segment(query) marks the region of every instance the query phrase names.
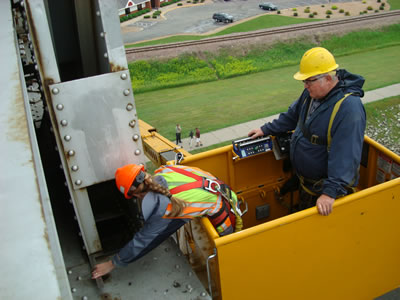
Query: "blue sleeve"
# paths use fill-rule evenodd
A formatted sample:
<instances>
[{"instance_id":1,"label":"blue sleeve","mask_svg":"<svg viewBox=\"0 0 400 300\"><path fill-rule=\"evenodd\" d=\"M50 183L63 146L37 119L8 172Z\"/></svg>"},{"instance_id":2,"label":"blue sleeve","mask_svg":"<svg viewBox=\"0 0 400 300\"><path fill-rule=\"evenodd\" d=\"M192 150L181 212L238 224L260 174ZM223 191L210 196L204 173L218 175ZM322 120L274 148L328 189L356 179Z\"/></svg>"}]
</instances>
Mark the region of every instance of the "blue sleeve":
<instances>
[{"instance_id":1,"label":"blue sleeve","mask_svg":"<svg viewBox=\"0 0 400 300\"><path fill-rule=\"evenodd\" d=\"M298 100L291 104L287 112L281 113L277 119L273 120L272 122L266 123L262 126L261 125L261 129L265 135L275 135L293 130L296 128L299 116L299 113L302 102L302 96Z\"/></svg>"},{"instance_id":2,"label":"blue sleeve","mask_svg":"<svg viewBox=\"0 0 400 300\"><path fill-rule=\"evenodd\" d=\"M143 256L152 250L168 238L172 234L177 231L180 227L191 219L166 219L162 218L169 200L168 198L160 194L149 192L142 201L154 203L153 207L150 211L146 219L144 226L135 235L133 239L129 242L113 257L112 261L115 266L125 266Z\"/></svg>"},{"instance_id":3,"label":"blue sleeve","mask_svg":"<svg viewBox=\"0 0 400 300\"><path fill-rule=\"evenodd\" d=\"M350 184L355 185L358 179L358 170L361 159L365 128L366 124L366 117L364 108L359 97L355 96L349 96L342 104L335 118L331 131L332 138L330 151L328 155L328 178L324 181L322 193L336 199L339 196L348 194L345 187Z\"/></svg>"}]
</instances>

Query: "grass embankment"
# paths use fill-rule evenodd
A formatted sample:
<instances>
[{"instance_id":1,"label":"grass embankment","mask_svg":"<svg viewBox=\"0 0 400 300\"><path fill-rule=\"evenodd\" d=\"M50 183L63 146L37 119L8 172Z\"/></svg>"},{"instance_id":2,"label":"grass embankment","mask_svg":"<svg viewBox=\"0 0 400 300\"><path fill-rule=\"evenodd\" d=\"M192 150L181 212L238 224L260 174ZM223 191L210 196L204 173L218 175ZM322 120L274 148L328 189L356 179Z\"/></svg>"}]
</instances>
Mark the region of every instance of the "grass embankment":
<instances>
[{"instance_id":1,"label":"grass embankment","mask_svg":"<svg viewBox=\"0 0 400 300\"><path fill-rule=\"evenodd\" d=\"M327 37L318 43L304 40L284 44L278 43L268 47L260 47L243 50L233 49L229 52L225 50L218 53L200 53L193 55L186 55L163 61L156 60L142 61L137 61L129 64L133 89L136 94L168 87L174 87L197 83L213 81L230 78L237 76L265 71L287 66L297 65L300 58L306 50L318 45L328 49L338 57L364 51L400 44L400 23L377 30L366 30L350 33L341 37Z\"/></svg>"},{"instance_id":2,"label":"grass embankment","mask_svg":"<svg viewBox=\"0 0 400 300\"><path fill-rule=\"evenodd\" d=\"M298 62L305 50L315 45L309 44L297 47L293 44L273 48L283 65L288 64L290 65L267 71L210 82L135 94L136 106L140 118L157 128L160 133L170 140L174 140L176 123L180 123L183 129L182 137L186 137L190 129L199 127L203 133L282 112L298 97L303 88L302 83L294 80L292 76L298 69ZM366 91L400 82L400 61L398 57L400 46L388 46L397 43L400 35L394 36L392 32L366 32L353 33L342 38L332 38L326 41L327 46L334 54L340 67L362 75L367 79L364 87ZM388 48L377 49L384 46ZM398 24L395 28L400 28Z\"/></svg>"}]
</instances>

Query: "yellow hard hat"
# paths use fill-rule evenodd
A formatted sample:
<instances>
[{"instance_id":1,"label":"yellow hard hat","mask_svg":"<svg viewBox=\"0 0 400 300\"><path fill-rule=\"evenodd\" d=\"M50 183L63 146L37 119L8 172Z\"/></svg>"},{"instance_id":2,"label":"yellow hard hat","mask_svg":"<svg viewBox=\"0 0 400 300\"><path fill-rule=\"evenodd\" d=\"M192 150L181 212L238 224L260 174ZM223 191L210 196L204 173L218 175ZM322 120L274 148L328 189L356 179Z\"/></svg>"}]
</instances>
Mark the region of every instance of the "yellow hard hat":
<instances>
[{"instance_id":1,"label":"yellow hard hat","mask_svg":"<svg viewBox=\"0 0 400 300\"><path fill-rule=\"evenodd\" d=\"M300 71L293 75L296 80L304 80L311 77L321 74L327 73L334 70L340 66L336 62L334 57L327 49L320 47L315 47L305 52L301 60L300 65Z\"/></svg>"}]
</instances>

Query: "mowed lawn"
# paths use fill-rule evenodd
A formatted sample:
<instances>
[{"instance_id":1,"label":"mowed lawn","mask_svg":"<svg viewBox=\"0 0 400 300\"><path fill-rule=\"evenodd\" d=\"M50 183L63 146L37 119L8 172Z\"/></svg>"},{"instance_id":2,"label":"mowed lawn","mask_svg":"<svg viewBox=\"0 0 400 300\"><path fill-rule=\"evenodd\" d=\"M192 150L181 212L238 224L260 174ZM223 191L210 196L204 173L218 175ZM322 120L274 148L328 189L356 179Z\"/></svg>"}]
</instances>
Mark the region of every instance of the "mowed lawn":
<instances>
[{"instance_id":1,"label":"mowed lawn","mask_svg":"<svg viewBox=\"0 0 400 300\"><path fill-rule=\"evenodd\" d=\"M264 72L213 82L149 92L135 95L135 99L139 118L154 126L160 134L173 141L175 134L175 126L178 123L182 125L184 139L191 128L199 127L203 133L282 112L299 96L303 89L303 84L293 79L293 74L298 71L298 65ZM337 58L337 63L348 71L362 75L366 80L364 87L365 91L371 90L400 82L400 45Z\"/></svg>"}]
</instances>

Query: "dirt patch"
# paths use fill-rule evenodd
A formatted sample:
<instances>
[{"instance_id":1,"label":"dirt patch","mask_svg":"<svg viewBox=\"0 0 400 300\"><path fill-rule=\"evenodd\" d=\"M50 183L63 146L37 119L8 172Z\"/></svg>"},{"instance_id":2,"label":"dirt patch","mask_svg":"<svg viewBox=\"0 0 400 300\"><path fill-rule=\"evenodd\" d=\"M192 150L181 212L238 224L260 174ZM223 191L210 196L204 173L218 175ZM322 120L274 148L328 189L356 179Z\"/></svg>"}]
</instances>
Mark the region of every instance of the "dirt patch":
<instances>
[{"instance_id":1,"label":"dirt patch","mask_svg":"<svg viewBox=\"0 0 400 300\"><path fill-rule=\"evenodd\" d=\"M329 15L331 19L345 18L347 16L346 13L348 13L348 16L359 16L361 13L366 14L370 14L378 12L386 11L390 10L390 5L384 0L379 3L377 0L369 0L365 1L359 1L339 3L332 3L321 5L314 5L301 7L297 7L295 11L291 8L281 10L281 15L285 16L289 16L294 17L294 12L298 14L297 18L309 18L309 15L316 12L318 14L314 14L314 18L321 19L325 19L327 15L327 11L329 10L333 13ZM380 10L379 8L382 4L384 2L384 10ZM372 8L372 10L368 10L368 6ZM310 12L304 12L308 8ZM337 9L333 9L334 6Z\"/></svg>"}]
</instances>

